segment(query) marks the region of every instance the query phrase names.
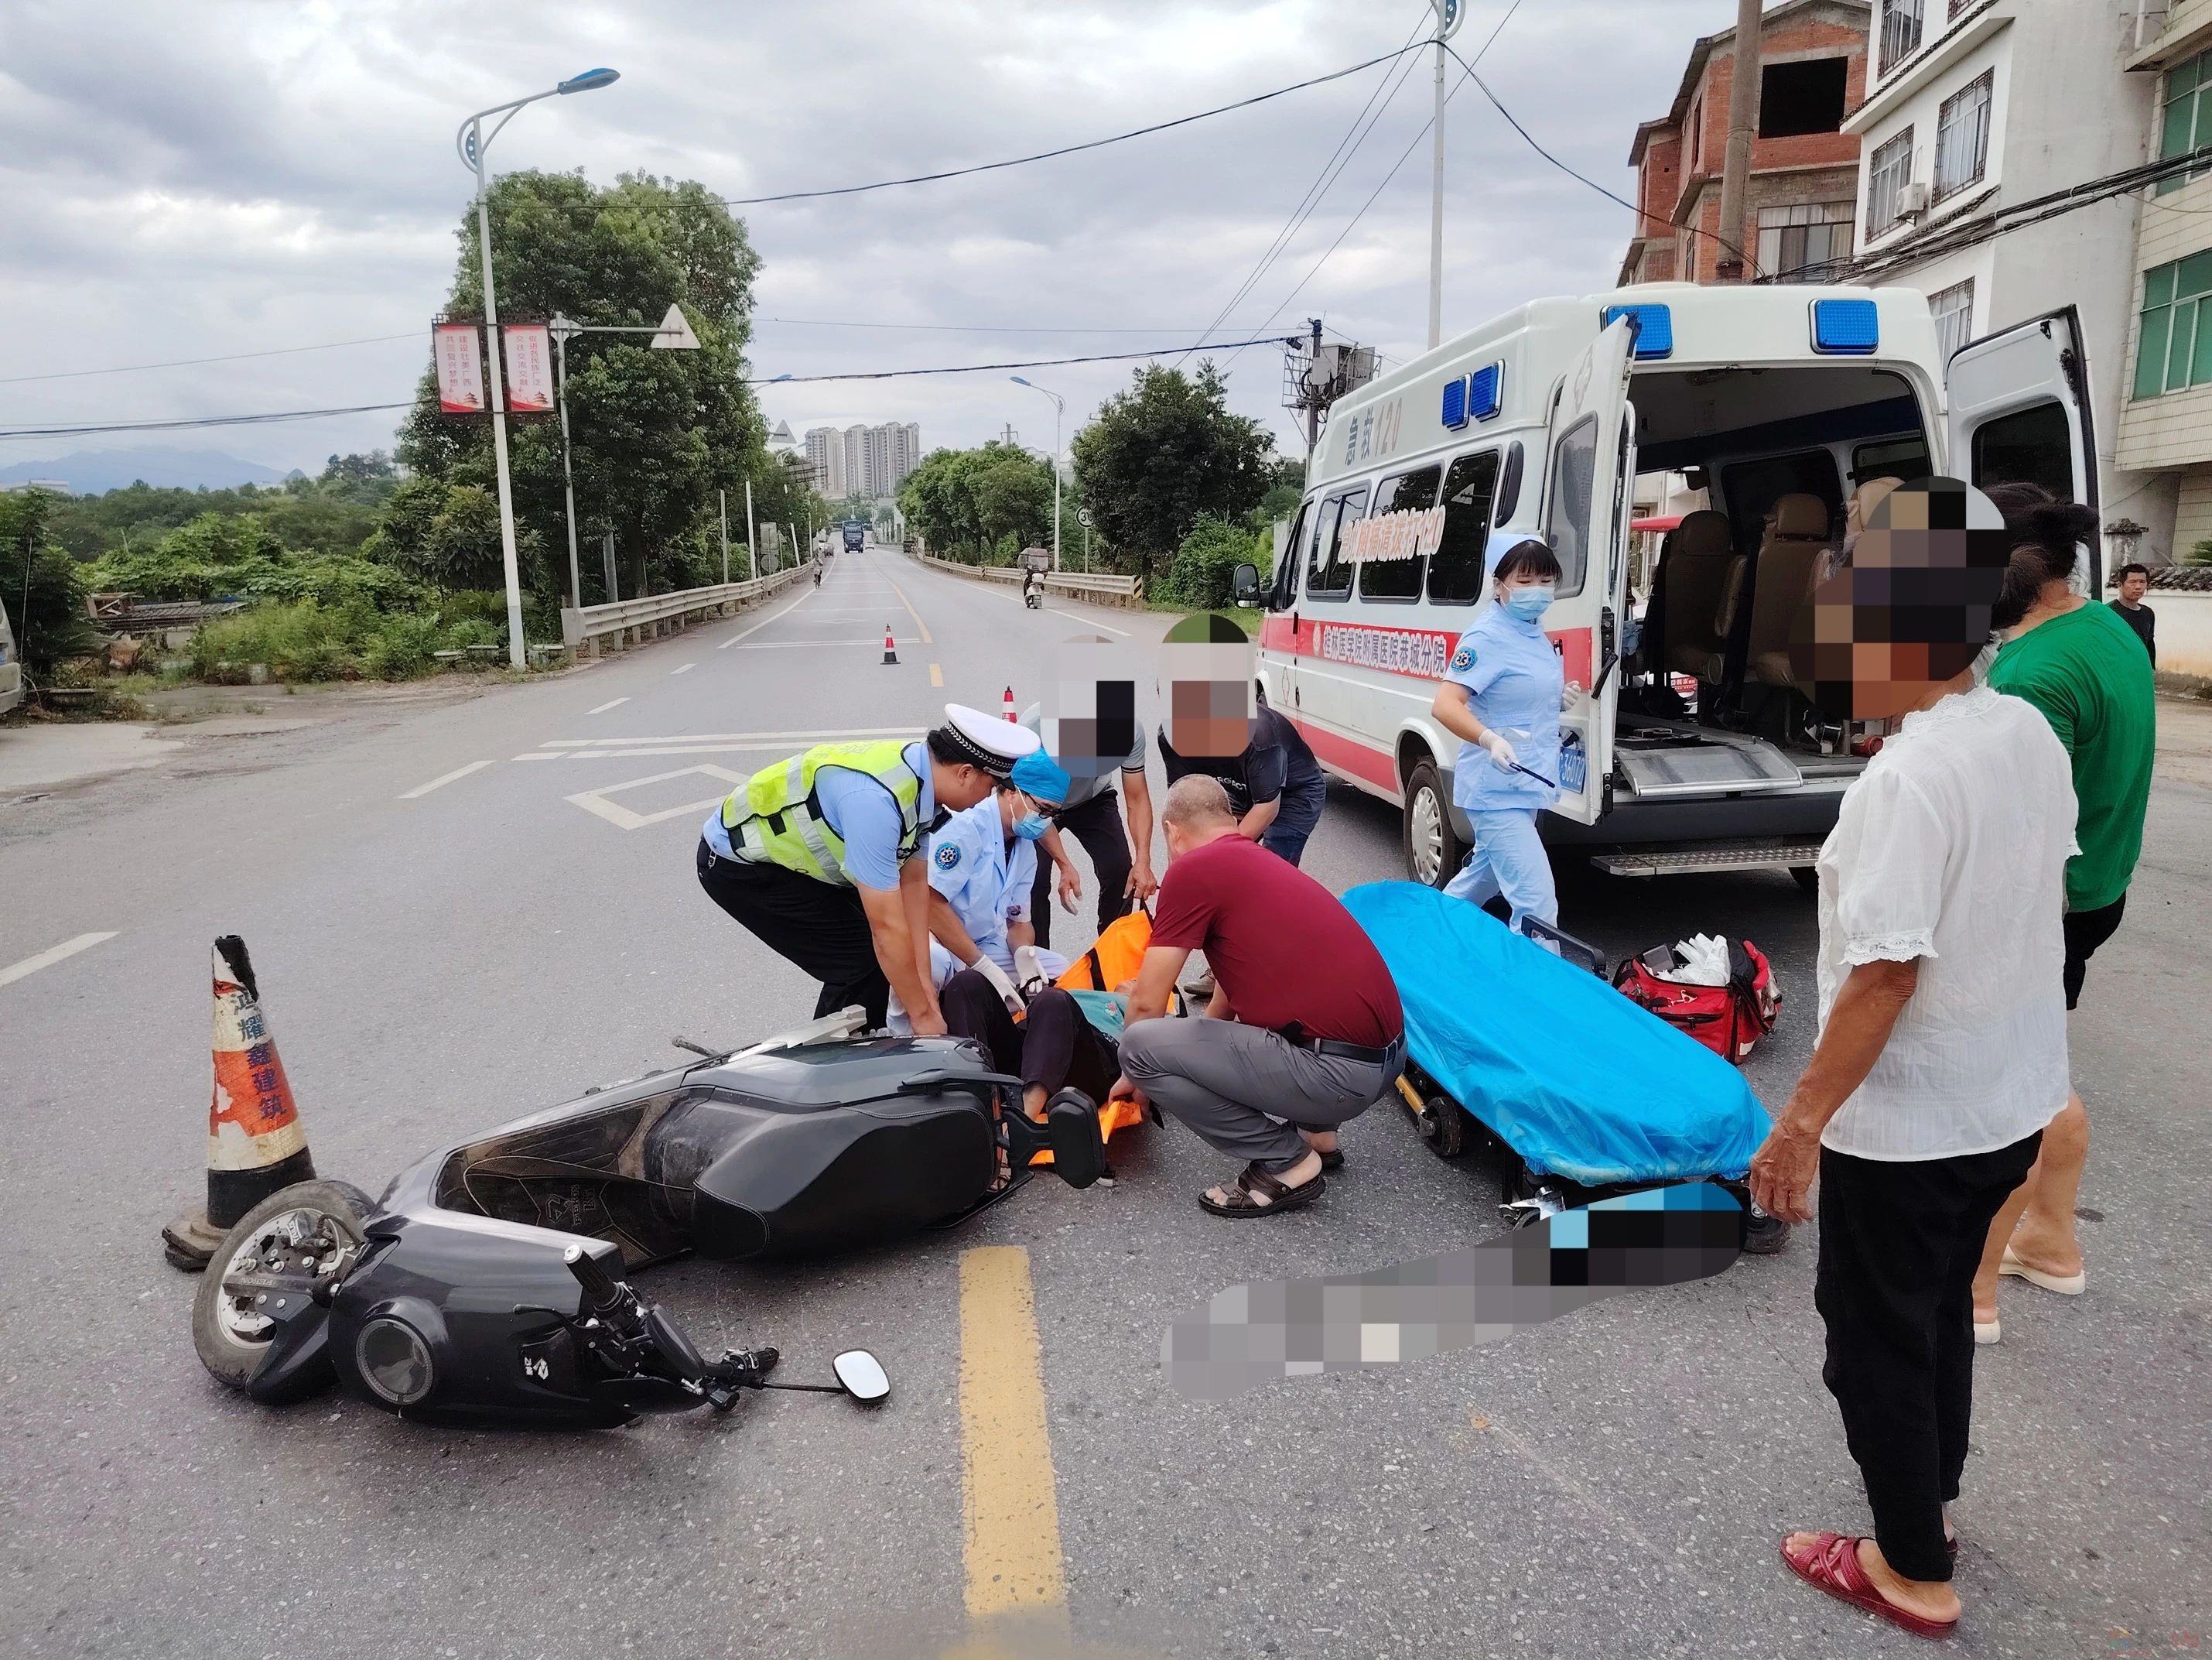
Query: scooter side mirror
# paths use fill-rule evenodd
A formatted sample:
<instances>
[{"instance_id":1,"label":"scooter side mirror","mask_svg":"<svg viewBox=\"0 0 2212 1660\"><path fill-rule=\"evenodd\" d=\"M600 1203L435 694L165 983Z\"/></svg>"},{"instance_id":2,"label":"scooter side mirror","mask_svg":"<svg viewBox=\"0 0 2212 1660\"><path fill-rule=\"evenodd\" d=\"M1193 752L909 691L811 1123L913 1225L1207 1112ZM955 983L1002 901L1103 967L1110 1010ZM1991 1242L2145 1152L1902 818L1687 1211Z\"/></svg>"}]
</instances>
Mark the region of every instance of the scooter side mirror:
<instances>
[{"instance_id":1,"label":"scooter side mirror","mask_svg":"<svg viewBox=\"0 0 2212 1660\"><path fill-rule=\"evenodd\" d=\"M840 1384L852 1398L864 1404L878 1404L889 1395L890 1384L884 1369L871 1352L854 1349L839 1354L832 1360L833 1369Z\"/></svg>"}]
</instances>

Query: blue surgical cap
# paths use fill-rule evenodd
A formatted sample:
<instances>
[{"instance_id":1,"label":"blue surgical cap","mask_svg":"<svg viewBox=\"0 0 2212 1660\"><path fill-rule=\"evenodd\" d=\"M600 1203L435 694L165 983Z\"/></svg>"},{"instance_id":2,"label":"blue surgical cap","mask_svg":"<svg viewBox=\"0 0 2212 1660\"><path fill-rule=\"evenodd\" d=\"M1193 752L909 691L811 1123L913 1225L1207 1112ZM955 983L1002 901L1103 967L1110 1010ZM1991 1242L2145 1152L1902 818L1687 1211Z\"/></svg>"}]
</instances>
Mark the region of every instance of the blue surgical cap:
<instances>
[{"instance_id":1,"label":"blue surgical cap","mask_svg":"<svg viewBox=\"0 0 2212 1660\"><path fill-rule=\"evenodd\" d=\"M1010 780L1017 788L1037 800L1055 804L1064 802L1072 787L1071 775L1041 749L1024 756L1013 764Z\"/></svg>"}]
</instances>

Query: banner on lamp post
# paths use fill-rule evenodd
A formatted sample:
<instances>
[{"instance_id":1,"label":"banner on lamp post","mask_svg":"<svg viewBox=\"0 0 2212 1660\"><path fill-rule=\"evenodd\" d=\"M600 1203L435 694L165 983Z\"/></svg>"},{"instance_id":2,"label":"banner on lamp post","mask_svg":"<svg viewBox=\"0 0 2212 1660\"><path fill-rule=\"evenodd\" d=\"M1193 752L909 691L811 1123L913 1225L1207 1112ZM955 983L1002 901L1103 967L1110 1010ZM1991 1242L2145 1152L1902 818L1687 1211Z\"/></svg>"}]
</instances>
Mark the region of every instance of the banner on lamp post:
<instances>
[{"instance_id":1,"label":"banner on lamp post","mask_svg":"<svg viewBox=\"0 0 2212 1660\"><path fill-rule=\"evenodd\" d=\"M553 412L556 407L549 329L544 324L502 325L507 410L512 414L543 414Z\"/></svg>"},{"instance_id":2,"label":"banner on lamp post","mask_svg":"<svg viewBox=\"0 0 2212 1660\"><path fill-rule=\"evenodd\" d=\"M449 414L483 414L488 410L481 348L481 328L477 324L440 324L434 326L434 355L442 412Z\"/></svg>"}]
</instances>

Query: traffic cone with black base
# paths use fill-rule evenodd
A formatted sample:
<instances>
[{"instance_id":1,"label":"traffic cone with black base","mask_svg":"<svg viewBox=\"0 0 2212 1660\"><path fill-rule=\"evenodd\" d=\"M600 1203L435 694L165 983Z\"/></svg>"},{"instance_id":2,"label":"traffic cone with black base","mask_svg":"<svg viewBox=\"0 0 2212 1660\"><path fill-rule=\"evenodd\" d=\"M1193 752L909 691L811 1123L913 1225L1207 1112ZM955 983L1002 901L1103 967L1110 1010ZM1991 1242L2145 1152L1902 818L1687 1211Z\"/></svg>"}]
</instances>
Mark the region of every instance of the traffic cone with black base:
<instances>
[{"instance_id":1,"label":"traffic cone with black base","mask_svg":"<svg viewBox=\"0 0 2212 1660\"><path fill-rule=\"evenodd\" d=\"M882 662L885 665L895 665L898 662L891 629L887 624Z\"/></svg>"},{"instance_id":2,"label":"traffic cone with black base","mask_svg":"<svg viewBox=\"0 0 2212 1660\"><path fill-rule=\"evenodd\" d=\"M173 1265L189 1272L202 1271L232 1226L260 1201L288 1185L313 1179L316 1172L288 1081L258 1001L258 986L246 947L238 936L222 936L214 942L213 1088L210 1109L206 1204L162 1229L165 1256Z\"/></svg>"}]
</instances>

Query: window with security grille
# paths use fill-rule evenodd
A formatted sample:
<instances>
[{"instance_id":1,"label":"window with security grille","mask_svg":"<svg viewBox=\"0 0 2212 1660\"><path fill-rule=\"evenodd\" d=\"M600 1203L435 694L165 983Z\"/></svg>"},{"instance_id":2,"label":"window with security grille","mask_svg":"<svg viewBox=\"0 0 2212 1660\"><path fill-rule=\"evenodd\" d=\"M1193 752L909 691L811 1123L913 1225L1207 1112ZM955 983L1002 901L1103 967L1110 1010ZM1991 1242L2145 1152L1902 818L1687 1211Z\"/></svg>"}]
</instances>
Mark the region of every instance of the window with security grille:
<instances>
[{"instance_id":1,"label":"window with security grille","mask_svg":"<svg viewBox=\"0 0 2212 1660\"><path fill-rule=\"evenodd\" d=\"M1850 254L1855 204L1847 200L1765 208L1759 210L1757 258L1760 276L1780 279L1815 280L1827 274L1827 267L1847 259Z\"/></svg>"},{"instance_id":2,"label":"window with security grille","mask_svg":"<svg viewBox=\"0 0 2212 1660\"><path fill-rule=\"evenodd\" d=\"M1899 204L1901 191L1911 180L1913 129L1909 126L1874 149L1869 160L1867 233L1869 237L1878 235L1900 221Z\"/></svg>"},{"instance_id":3,"label":"window with security grille","mask_svg":"<svg viewBox=\"0 0 2212 1660\"><path fill-rule=\"evenodd\" d=\"M1928 295L1938 339L1940 355L1945 362L1971 338L1974 281L1970 278Z\"/></svg>"},{"instance_id":4,"label":"window with security grille","mask_svg":"<svg viewBox=\"0 0 2212 1660\"><path fill-rule=\"evenodd\" d=\"M1941 105L1932 180L1932 197L1938 201L1981 180L1985 174L1990 125L1993 71L1986 71Z\"/></svg>"},{"instance_id":5,"label":"window with security grille","mask_svg":"<svg viewBox=\"0 0 2212 1660\"><path fill-rule=\"evenodd\" d=\"M2212 297L2212 250L2206 250L2145 272L2133 395L2140 399L2212 381L2212 319L2202 316L2204 303Z\"/></svg>"},{"instance_id":6,"label":"window with security grille","mask_svg":"<svg viewBox=\"0 0 2212 1660\"><path fill-rule=\"evenodd\" d=\"M1881 0L1881 14L1879 70L1884 74L1919 48L1923 36L1924 0Z\"/></svg>"},{"instance_id":7,"label":"window with security grille","mask_svg":"<svg viewBox=\"0 0 2212 1660\"><path fill-rule=\"evenodd\" d=\"M2212 52L2208 52L2168 70L2165 80L2159 159L2167 160L2212 143ZM2160 181L2155 189L2159 194L2168 194L2197 174L2172 176Z\"/></svg>"}]
</instances>

